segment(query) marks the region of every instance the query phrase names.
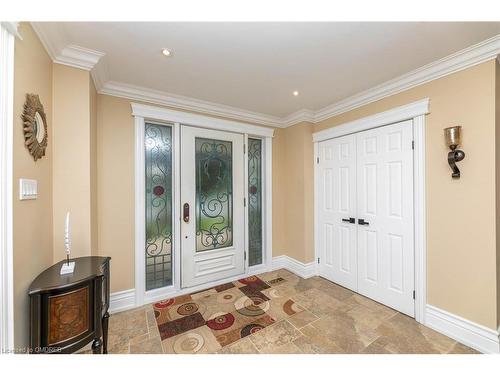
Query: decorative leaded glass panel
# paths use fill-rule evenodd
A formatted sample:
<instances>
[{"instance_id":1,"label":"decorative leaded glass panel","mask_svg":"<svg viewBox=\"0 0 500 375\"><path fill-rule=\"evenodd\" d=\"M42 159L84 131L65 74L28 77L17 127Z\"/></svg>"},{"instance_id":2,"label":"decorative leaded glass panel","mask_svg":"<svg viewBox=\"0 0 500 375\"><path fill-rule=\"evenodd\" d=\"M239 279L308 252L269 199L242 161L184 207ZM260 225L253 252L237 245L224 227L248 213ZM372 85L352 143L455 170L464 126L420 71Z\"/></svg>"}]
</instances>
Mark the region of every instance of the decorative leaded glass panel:
<instances>
[{"instance_id":1,"label":"decorative leaded glass panel","mask_svg":"<svg viewBox=\"0 0 500 375\"><path fill-rule=\"evenodd\" d=\"M249 203L248 207L249 257L249 266L257 265L262 263L262 177L262 140L249 138L248 141L248 191Z\"/></svg>"},{"instance_id":2,"label":"decorative leaded glass panel","mask_svg":"<svg viewBox=\"0 0 500 375\"><path fill-rule=\"evenodd\" d=\"M145 191L146 241L145 245L146 261L146 290L172 285L172 252L173 246L172 237L172 130L170 126L146 123L145 128Z\"/></svg>"},{"instance_id":3,"label":"decorative leaded glass panel","mask_svg":"<svg viewBox=\"0 0 500 375\"><path fill-rule=\"evenodd\" d=\"M195 138L195 144L196 154L195 158L196 178L196 251L198 252L231 246L233 242L232 233L233 198L232 191L232 142L201 138Z\"/></svg>"}]
</instances>

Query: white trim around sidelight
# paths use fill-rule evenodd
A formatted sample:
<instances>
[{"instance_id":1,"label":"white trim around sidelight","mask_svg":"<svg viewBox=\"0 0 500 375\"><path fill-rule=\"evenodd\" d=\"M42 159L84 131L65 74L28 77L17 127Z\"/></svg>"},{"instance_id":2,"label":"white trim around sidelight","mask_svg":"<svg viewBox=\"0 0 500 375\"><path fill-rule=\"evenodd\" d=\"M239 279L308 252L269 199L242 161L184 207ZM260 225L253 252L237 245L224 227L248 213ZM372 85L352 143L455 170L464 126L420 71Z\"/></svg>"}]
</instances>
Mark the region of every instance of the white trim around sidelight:
<instances>
[{"instance_id":1,"label":"white trim around sidelight","mask_svg":"<svg viewBox=\"0 0 500 375\"><path fill-rule=\"evenodd\" d=\"M314 187L315 194L314 211L315 223L318 223L319 210L317 197L320 192L320 185L317 160L319 147L318 142L378 127L411 119L413 127L414 155L413 175L414 205L414 222L415 282L415 320L425 325L426 287L426 207L425 184L425 115L429 113L429 98L421 100L380 113L318 132L313 133L314 151ZM318 248L320 232L316 224L314 230L314 239L315 259L319 259L320 249Z\"/></svg>"},{"instance_id":2,"label":"white trim around sidelight","mask_svg":"<svg viewBox=\"0 0 500 375\"><path fill-rule=\"evenodd\" d=\"M500 332L481 325L441 309L431 305L427 305L425 310L426 318L425 317L426 324L425 325L461 343L477 350L483 353L500 353Z\"/></svg>"},{"instance_id":3,"label":"white trim around sidelight","mask_svg":"<svg viewBox=\"0 0 500 375\"><path fill-rule=\"evenodd\" d=\"M247 134L250 136L273 137L274 129L240 122L187 112L148 105L135 103L131 103L132 111L132 115L158 121L177 122L185 125L189 125L203 128L220 130L243 134Z\"/></svg>"},{"instance_id":4,"label":"white trim around sidelight","mask_svg":"<svg viewBox=\"0 0 500 375\"><path fill-rule=\"evenodd\" d=\"M144 135L145 123L144 118L136 116L134 121L135 131L135 292L135 306L141 306L144 302L144 296L146 288L145 283L145 255L144 251L145 241L145 219L144 215L145 209L145 166L144 145L145 133Z\"/></svg>"},{"instance_id":5,"label":"white trim around sidelight","mask_svg":"<svg viewBox=\"0 0 500 375\"><path fill-rule=\"evenodd\" d=\"M0 180L0 303L0 353L10 353L14 346L14 310L13 287L13 210L12 206L13 196L13 133L14 61L14 53L15 35L17 35L17 24L9 22L10 28L5 23L1 23L0 28Z\"/></svg>"},{"instance_id":6,"label":"white trim around sidelight","mask_svg":"<svg viewBox=\"0 0 500 375\"><path fill-rule=\"evenodd\" d=\"M204 288L217 285L225 280L221 280L191 288L181 288L180 274L181 270L181 252L180 245L181 241L180 224L181 211L180 194L180 128L183 124L202 128L215 129L238 133L262 139L264 151L264 186L263 199L264 203L263 240L263 264L245 268L247 272L232 279L236 279L259 272L266 272L271 266L272 254L272 143L273 129L231 121L140 104L131 103L135 129L135 287L133 296L126 297L135 299L133 305L125 304L134 307L139 306L173 296L187 293ZM145 234L145 200L144 131L146 122L162 123L173 128L173 200L173 217L180 220L173 220L174 230L174 246L172 258L173 270L173 285L149 291L145 290L145 256L144 252ZM120 309L120 304L115 308Z\"/></svg>"}]
</instances>

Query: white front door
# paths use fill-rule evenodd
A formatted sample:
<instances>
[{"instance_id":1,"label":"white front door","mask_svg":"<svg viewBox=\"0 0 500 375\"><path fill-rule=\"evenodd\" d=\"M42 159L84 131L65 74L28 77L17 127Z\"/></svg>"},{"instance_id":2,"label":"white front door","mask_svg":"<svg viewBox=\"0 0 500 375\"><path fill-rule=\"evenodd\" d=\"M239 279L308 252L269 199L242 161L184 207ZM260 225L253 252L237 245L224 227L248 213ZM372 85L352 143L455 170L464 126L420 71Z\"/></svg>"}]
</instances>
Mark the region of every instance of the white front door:
<instances>
[{"instance_id":1,"label":"white front door","mask_svg":"<svg viewBox=\"0 0 500 375\"><path fill-rule=\"evenodd\" d=\"M243 151L244 143L244 136L240 134L182 126L181 131L181 263L181 283L184 288L243 274L245 270L245 247L244 172L245 168Z\"/></svg>"},{"instance_id":2,"label":"white front door","mask_svg":"<svg viewBox=\"0 0 500 375\"><path fill-rule=\"evenodd\" d=\"M413 209L413 178L412 121L407 121L325 141L319 144L318 189L318 233L320 264L320 275L411 316L414 316L414 242ZM356 223L349 222L352 217Z\"/></svg>"},{"instance_id":3,"label":"white front door","mask_svg":"<svg viewBox=\"0 0 500 375\"><path fill-rule=\"evenodd\" d=\"M318 197L319 201L319 231L320 267L320 275L353 290L357 290L357 253L356 194L356 138L354 134L322 142L319 146L319 157L321 161L319 168L321 178L319 182L321 191Z\"/></svg>"},{"instance_id":4,"label":"white front door","mask_svg":"<svg viewBox=\"0 0 500 375\"><path fill-rule=\"evenodd\" d=\"M358 225L358 289L360 293L413 317L414 315L414 302L413 298L414 282L413 182L412 120L357 133L357 193Z\"/></svg>"}]
</instances>

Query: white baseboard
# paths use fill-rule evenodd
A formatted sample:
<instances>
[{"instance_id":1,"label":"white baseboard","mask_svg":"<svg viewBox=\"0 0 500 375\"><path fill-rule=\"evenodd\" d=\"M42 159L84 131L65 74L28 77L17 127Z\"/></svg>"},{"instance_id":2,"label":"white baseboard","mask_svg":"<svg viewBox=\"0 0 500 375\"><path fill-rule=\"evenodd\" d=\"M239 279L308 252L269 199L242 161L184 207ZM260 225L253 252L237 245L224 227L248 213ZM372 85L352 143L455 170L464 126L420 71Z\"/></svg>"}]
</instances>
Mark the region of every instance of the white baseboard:
<instances>
[{"instance_id":1,"label":"white baseboard","mask_svg":"<svg viewBox=\"0 0 500 375\"><path fill-rule=\"evenodd\" d=\"M303 263L285 255L281 255L273 258L272 263L272 268L273 270L281 268L284 268L290 271L303 278L309 278L313 276L317 275L317 270L315 262Z\"/></svg>"},{"instance_id":2,"label":"white baseboard","mask_svg":"<svg viewBox=\"0 0 500 375\"><path fill-rule=\"evenodd\" d=\"M118 291L120 292L111 293L110 298L110 302L109 313L115 313L131 309L135 307L135 289L128 289L130 290Z\"/></svg>"},{"instance_id":3,"label":"white baseboard","mask_svg":"<svg viewBox=\"0 0 500 375\"><path fill-rule=\"evenodd\" d=\"M483 353L500 353L500 347L499 332L483 326L448 312L433 306L427 304L425 316L425 325L453 339L477 350Z\"/></svg>"}]
</instances>

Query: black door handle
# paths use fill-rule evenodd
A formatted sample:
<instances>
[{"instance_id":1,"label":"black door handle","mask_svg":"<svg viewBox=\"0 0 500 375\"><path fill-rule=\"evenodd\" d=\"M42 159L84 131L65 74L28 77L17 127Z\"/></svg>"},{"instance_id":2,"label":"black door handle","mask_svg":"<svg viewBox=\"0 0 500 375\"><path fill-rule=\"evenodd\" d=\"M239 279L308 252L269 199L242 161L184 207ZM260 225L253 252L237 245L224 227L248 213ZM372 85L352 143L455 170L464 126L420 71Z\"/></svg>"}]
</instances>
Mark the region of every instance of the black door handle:
<instances>
[{"instance_id":1,"label":"black door handle","mask_svg":"<svg viewBox=\"0 0 500 375\"><path fill-rule=\"evenodd\" d=\"M361 225L369 225L369 222L367 222L363 219L358 219L358 224Z\"/></svg>"},{"instance_id":2,"label":"black door handle","mask_svg":"<svg viewBox=\"0 0 500 375\"><path fill-rule=\"evenodd\" d=\"M343 218L342 221L344 222L348 222L352 224L356 223L355 222L355 218L351 218L353 217L346 219Z\"/></svg>"},{"instance_id":3,"label":"black door handle","mask_svg":"<svg viewBox=\"0 0 500 375\"><path fill-rule=\"evenodd\" d=\"M188 202L187 204L186 202L183 206L183 219L185 223L187 223L189 222L189 218L190 210Z\"/></svg>"}]
</instances>

